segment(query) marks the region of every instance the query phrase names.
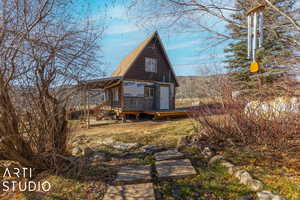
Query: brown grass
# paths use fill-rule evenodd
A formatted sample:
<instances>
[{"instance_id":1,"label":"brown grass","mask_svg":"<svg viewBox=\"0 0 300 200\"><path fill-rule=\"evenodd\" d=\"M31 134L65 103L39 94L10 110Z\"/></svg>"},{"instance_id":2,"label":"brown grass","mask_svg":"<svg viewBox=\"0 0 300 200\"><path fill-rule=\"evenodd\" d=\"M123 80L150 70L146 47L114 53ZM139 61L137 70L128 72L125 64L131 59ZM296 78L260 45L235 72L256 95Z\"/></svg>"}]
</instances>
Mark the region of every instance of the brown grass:
<instances>
[{"instance_id":1,"label":"brown grass","mask_svg":"<svg viewBox=\"0 0 300 200\"><path fill-rule=\"evenodd\" d=\"M178 139L182 136L188 134L194 130L195 122L189 119L179 119L177 120L151 121L131 122L126 123L108 124L96 127L92 127L91 129L80 129L73 133L73 137L78 137L83 136L89 138L90 142L88 145L96 145L97 141L101 141L105 138L113 137L116 141L129 142L136 142L142 144L152 144L163 145L173 147L176 145Z\"/></svg>"},{"instance_id":2,"label":"brown grass","mask_svg":"<svg viewBox=\"0 0 300 200\"><path fill-rule=\"evenodd\" d=\"M266 186L266 189L290 199L296 200L300 198L300 152L288 153L279 153L281 152L274 153L267 149L261 149L264 147L257 145L243 147L237 146L225 148L221 153L229 160L241 168L247 170L254 176L260 180L263 181Z\"/></svg>"}]
</instances>

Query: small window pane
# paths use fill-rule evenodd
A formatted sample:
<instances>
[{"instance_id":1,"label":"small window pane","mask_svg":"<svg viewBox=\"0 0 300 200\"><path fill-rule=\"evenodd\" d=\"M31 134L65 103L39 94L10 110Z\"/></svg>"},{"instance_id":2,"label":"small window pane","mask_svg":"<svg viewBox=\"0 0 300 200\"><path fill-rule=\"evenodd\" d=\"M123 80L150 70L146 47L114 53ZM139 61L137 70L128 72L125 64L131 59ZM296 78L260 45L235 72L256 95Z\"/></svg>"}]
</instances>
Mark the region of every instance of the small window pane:
<instances>
[{"instance_id":1,"label":"small window pane","mask_svg":"<svg viewBox=\"0 0 300 200\"><path fill-rule=\"evenodd\" d=\"M154 95L154 88L150 87L145 87L144 90L144 96L147 97L153 97Z\"/></svg>"},{"instance_id":2,"label":"small window pane","mask_svg":"<svg viewBox=\"0 0 300 200\"><path fill-rule=\"evenodd\" d=\"M145 61L145 71L148 72L157 72L157 59L153 58L147 58L146 56Z\"/></svg>"},{"instance_id":3,"label":"small window pane","mask_svg":"<svg viewBox=\"0 0 300 200\"><path fill-rule=\"evenodd\" d=\"M154 88L150 88L150 97L154 97Z\"/></svg>"}]
</instances>

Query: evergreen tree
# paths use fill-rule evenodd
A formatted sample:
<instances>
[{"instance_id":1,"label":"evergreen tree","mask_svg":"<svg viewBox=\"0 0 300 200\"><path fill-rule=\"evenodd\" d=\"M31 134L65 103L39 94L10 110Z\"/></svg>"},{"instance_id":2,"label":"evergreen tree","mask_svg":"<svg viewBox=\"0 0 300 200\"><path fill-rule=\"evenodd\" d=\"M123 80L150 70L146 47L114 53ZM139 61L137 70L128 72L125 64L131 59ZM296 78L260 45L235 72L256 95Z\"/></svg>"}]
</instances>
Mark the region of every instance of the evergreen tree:
<instances>
[{"instance_id":1,"label":"evergreen tree","mask_svg":"<svg viewBox=\"0 0 300 200\"><path fill-rule=\"evenodd\" d=\"M227 53L226 60L227 64L227 68L232 69L237 72L234 73L236 79L244 81L248 81L250 76L249 67L251 60L247 58L247 19L246 12L257 5L253 3L255 1L249 0L236 0L235 6L238 11L231 15L232 19L237 23L233 24L229 24L227 27L231 32L233 40L225 51ZM283 38L287 38L290 33L286 30L280 27L282 17L277 13L267 7L266 7L264 11L264 40L263 47L256 50L256 59L260 65L261 72L265 71L264 65L273 66L284 64L284 60L286 59L293 53L290 49L288 45ZM283 12L288 12L292 10L295 4L295 0L273 0L273 3L280 8Z\"/></svg>"}]
</instances>

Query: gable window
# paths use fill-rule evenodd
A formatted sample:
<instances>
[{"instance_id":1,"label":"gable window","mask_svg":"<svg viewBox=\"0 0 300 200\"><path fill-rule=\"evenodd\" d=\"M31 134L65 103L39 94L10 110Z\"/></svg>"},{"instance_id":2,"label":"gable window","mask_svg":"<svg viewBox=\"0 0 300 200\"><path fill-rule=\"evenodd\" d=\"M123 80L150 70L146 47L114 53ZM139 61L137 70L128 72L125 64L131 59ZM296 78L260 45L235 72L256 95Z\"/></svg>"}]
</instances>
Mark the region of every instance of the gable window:
<instances>
[{"instance_id":1,"label":"gable window","mask_svg":"<svg viewBox=\"0 0 300 200\"><path fill-rule=\"evenodd\" d=\"M145 60L145 71L148 72L155 72L156 74L157 70L157 59L153 58L150 58L146 57Z\"/></svg>"},{"instance_id":2,"label":"gable window","mask_svg":"<svg viewBox=\"0 0 300 200\"><path fill-rule=\"evenodd\" d=\"M144 97L154 97L154 88L153 87L145 86L144 89Z\"/></svg>"}]
</instances>

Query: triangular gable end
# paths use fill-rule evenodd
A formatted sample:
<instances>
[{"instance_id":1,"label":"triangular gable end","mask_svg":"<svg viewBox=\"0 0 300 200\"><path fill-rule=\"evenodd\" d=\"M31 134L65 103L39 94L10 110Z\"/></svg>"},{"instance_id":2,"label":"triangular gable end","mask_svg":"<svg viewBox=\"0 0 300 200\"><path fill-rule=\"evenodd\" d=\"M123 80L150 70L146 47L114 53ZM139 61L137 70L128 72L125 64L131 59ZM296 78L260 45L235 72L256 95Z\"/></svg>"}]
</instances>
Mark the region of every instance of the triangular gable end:
<instances>
[{"instance_id":1,"label":"triangular gable end","mask_svg":"<svg viewBox=\"0 0 300 200\"><path fill-rule=\"evenodd\" d=\"M137 58L138 58L140 54L145 48L148 44L154 37L156 32L149 37L141 43L131 52L122 60L116 69L112 74L113 78L115 76L124 76L128 70L132 65Z\"/></svg>"},{"instance_id":2,"label":"triangular gable end","mask_svg":"<svg viewBox=\"0 0 300 200\"><path fill-rule=\"evenodd\" d=\"M155 34L156 32L156 38L157 36L158 40L163 52L163 54L167 61L172 74L173 75L177 86L179 86L179 82L178 81L174 70L171 63L169 58L166 52L165 48L159 35L156 31Z\"/></svg>"},{"instance_id":3,"label":"triangular gable end","mask_svg":"<svg viewBox=\"0 0 300 200\"><path fill-rule=\"evenodd\" d=\"M175 74L174 70L169 59L163 44L157 31L156 31L149 37L141 43L130 53L123 59L117 68L113 73L112 76L125 76L126 74L136 61L144 50L152 40L156 37L162 50L163 56L165 57L172 74L176 82L177 87L178 85L178 81Z\"/></svg>"}]
</instances>

